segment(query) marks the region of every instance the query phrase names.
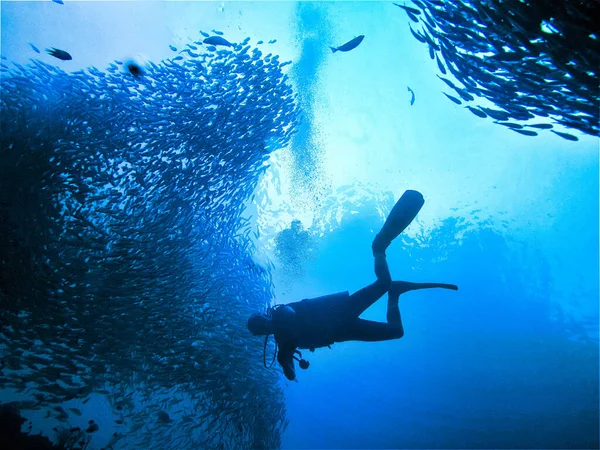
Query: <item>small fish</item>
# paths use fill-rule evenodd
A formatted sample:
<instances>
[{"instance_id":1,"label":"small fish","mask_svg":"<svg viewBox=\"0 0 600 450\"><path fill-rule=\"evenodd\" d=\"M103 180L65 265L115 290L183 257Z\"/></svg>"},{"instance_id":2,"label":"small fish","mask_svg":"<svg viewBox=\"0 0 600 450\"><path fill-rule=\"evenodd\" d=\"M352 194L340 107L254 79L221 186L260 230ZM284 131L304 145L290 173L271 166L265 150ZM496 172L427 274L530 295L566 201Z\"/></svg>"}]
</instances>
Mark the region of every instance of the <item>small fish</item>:
<instances>
[{"instance_id":1,"label":"small fish","mask_svg":"<svg viewBox=\"0 0 600 450\"><path fill-rule=\"evenodd\" d=\"M468 101L473 101L474 99L474 97L467 91L463 89L457 88L455 88L456 91L463 100Z\"/></svg>"},{"instance_id":2,"label":"small fish","mask_svg":"<svg viewBox=\"0 0 600 450\"><path fill-rule=\"evenodd\" d=\"M216 47L212 45L210 45L206 47L208 49L206 50L212 51L216 51Z\"/></svg>"},{"instance_id":3,"label":"small fish","mask_svg":"<svg viewBox=\"0 0 600 450\"><path fill-rule=\"evenodd\" d=\"M52 49L46 49L46 52L50 55L55 57L63 61L72 60L72 56L67 52L66 51L54 48L50 48Z\"/></svg>"},{"instance_id":4,"label":"small fish","mask_svg":"<svg viewBox=\"0 0 600 450\"><path fill-rule=\"evenodd\" d=\"M491 60L507 62L521 61L525 55L523 52L501 52L503 53L498 53L490 57Z\"/></svg>"},{"instance_id":5,"label":"small fish","mask_svg":"<svg viewBox=\"0 0 600 450\"><path fill-rule=\"evenodd\" d=\"M417 32L413 30L411 26L409 24L409 28L411 32L411 33L419 42L423 43L427 43L427 41L424 36ZM430 51L434 50L433 46L430 45Z\"/></svg>"},{"instance_id":6,"label":"small fish","mask_svg":"<svg viewBox=\"0 0 600 450\"><path fill-rule=\"evenodd\" d=\"M271 40L267 43L269 44L272 44L277 42L277 40L275 39Z\"/></svg>"},{"instance_id":7,"label":"small fish","mask_svg":"<svg viewBox=\"0 0 600 450\"><path fill-rule=\"evenodd\" d=\"M450 100L459 105L463 104L462 103L460 100L455 97L452 96L444 92L443 92Z\"/></svg>"},{"instance_id":8,"label":"small fish","mask_svg":"<svg viewBox=\"0 0 600 450\"><path fill-rule=\"evenodd\" d=\"M31 43L29 43L30 47L37 53L39 54L40 52L40 50L35 46Z\"/></svg>"},{"instance_id":9,"label":"small fish","mask_svg":"<svg viewBox=\"0 0 600 450\"><path fill-rule=\"evenodd\" d=\"M208 33L201 31L200 32L204 37L208 38L210 35Z\"/></svg>"},{"instance_id":10,"label":"small fish","mask_svg":"<svg viewBox=\"0 0 600 450\"><path fill-rule=\"evenodd\" d=\"M509 115L506 112L489 108L481 107L479 107L481 110L494 119L502 121L507 120L509 119Z\"/></svg>"},{"instance_id":11,"label":"small fish","mask_svg":"<svg viewBox=\"0 0 600 450\"><path fill-rule=\"evenodd\" d=\"M174 61L179 61L184 59L183 56L177 56L172 59Z\"/></svg>"},{"instance_id":12,"label":"small fish","mask_svg":"<svg viewBox=\"0 0 600 450\"><path fill-rule=\"evenodd\" d=\"M173 46L174 45L169 45L169 48L173 51L177 51L177 47Z\"/></svg>"},{"instance_id":13,"label":"small fish","mask_svg":"<svg viewBox=\"0 0 600 450\"><path fill-rule=\"evenodd\" d=\"M529 130L525 130L512 128L508 128L511 130L520 134L528 136L537 136L538 134L537 132Z\"/></svg>"},{"instance_id":14,"label":"small fish","mask_svg":"<svg viewBox=\"0 0 600 450\"><path fill-rule=\"evenodd\" d=\"M540 129L552 129L553 127L553 125L551 124L547 124L543 123L545 124L536 124L526 125L526 126L535 128Z\"/></svg>"},{"instance_id":15,"label":"small fish","mask_svg":"<svg viewBox=\"0 0 600 450\"><path fill-rule=\"evenodd\" d=\"M577 141L579 140L578 137L566 133L560 132L554 130L550 130L550 131L563 138L570 141Z\"/></svg>"},{"instance_id":16,"label":"small fish","mask_svg":"<svg viewBox=\"0 0 600 450\"><path fill-rule=\"evenodd\" d=\"M69 411L73 412L75 415L80 416L82 415L82 413L79 409L75 408L69 408Z\"/></svg>"},{"instance_id":17,"label":"small fish","mask_svg":"<svg viewBox=\"0 0 600 450\"><path fill-rule=\"evenodd\" d=\"M336 48L337 47L330 47L333 53L337 51L346 52L351 50L355 48L363 41L364 37L364 35L359 35L359 36Z\"/></svg>"},{"instance_id":18,"label":"small fish","mask_svg":"<svg viewBox=\"0 0 600 450\"><path fill-rule=\"evenodd\" d=\"M408 90L411 94L411 98L410 103L411 107L414 103L415 101L415 94L413 90L409 87L407 87Z\"/></svg>"},{"instance_id":19,"label":"small fish","mask_svg":"<svg viewBox=\"0 0 600 450\"><path fill-rule=\"evenodd\" d=\"M407 6L402 5L395 3L393 3L394 5L399 7L403 9L407 12L411 13L415 15L420 15L421 13L421 11L417 9Z\"/></svg>"},{"instance_id":20,"label":"small fish","mask_svg":"<svg viewBox=\"0 0 600 450\"><path fill-rule=\"evenodd\" d=\"M265 41L261 40L257 42L257 45L263 44L264 42Z\"/></svg>"},{"instance_id":21,"label":"small fish","mask_svg":"<svg viewBox=\"0 0 600 450\"><path fill-rule=\"evenodd\" d=\"M429 53L429 55L432 60L434 59L436 55L435 56L435 51L431 45L428 45Z\"/></svg>"},{"instance_id":22,"label":"small fish","mask_svg":"<svg viewBox=\"0 0 600 450\"><path fill-rule=\"evenodd\" d=\"M436 53L435 58L439 69L444 75L447 73L445 68L443 64L438 57Z\"/></svg>"},{"instance_id":23,"label":"small fish","mask_svg":"<svg viewBox=\"0 0 600 450\"><path fill-rule=\"evenodd\" d=\"M523 127L522 125L509 122L503 122L495 121L494 123L502 125L512 129L522 129Z\"/></svg>"},{"instance_id":24,"label":"small fish","mask_svg":"<svg viewBox=\"0 0 600 450\"><path fill-rule=\"evenodd\" d=\"M449 80L443 77L440 77L439 75L435 75L447 84L450 88L455 89L456 89L455 85Z\"/></svg>"},{"instance_id":25,"label":"small fish","mask_svg":"<svg viewBox=\"0 0 600 450\"><path fill-rule=\"evenodd\" d=\"M222 36L224 33L220 31L215 30L214 28L212 31L212 32L218 35Z\"/></svg>"},{"instance_id":26,"label":"small fish","mask_svg":"<svg viewBox=\"0 0 600 450\"><path fill-rule=\"evenodd\" d=\"M51 0L54 2L58 4L64 5L62 4L64 4L62 0Z\"/></svg>"},{"instance_id":27,"label":"small fish","mask_svg":"<svg viewBox=\"0 0 600 450\"><path fill-rule=\"evenodd\" d=\"M206 44L216 46L221 45L226 46L231 48L232 44L224 38L220 36L212 36L207 38L202 41Z\"/></svg>"}]
</instances>

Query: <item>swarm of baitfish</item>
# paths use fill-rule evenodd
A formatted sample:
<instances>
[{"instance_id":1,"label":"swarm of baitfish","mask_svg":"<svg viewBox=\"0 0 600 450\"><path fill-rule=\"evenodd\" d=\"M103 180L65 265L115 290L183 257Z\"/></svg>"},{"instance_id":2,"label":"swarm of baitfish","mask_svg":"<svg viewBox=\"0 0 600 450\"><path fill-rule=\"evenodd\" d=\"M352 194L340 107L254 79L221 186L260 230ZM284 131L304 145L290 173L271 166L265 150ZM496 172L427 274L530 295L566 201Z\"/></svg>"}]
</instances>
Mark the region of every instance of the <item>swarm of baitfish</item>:
<instances>
[{"instance_id":1,"label":"swarm of baitfish","mask_svg":"<svg viewBox=\"0 0 600 450\"><path fill-rule=\"evenodd\" d=\"M596 18L600 13L600 2L572 0L558 2L530 0L443 1L437 0L411 0L416 7L395 4L405 10L413 24L409 30L417 40L428 46L431 59L435 59L442 76L438 75L458 96L446 94L449 99L458 105L473 102L465 107L478 117L489 117L521 134L535 136L539 130L548 129L565 139L574 141L579 138L568 133L553 130L555 125L593 135L599 135L600 86L599 81L600 59L600 31ZM478 106L475 99L486 99L501 109ZM543 118L543 123L523 123L534 118ZM450 80L448 72L454 77L455 81Z\"/></svg>"},{"instance_id":2,"label":"swarm of baitfish","mask_svg":"<svg viewBox=\"0 0 600 450\"><path fill-rule=\"evenodd\" d=\"M0 119L0 341L1 359L0 387L20 394L19 409L45 409L47 419L68 423L72 415L90 419L85 432L92 435L99 429L86 407L95 394L107 396L113 410L116 431L109 445L137 445L146 448L271 448L279 446L281 432L286 427L285 408L276 373L261 368L262 345L244 332L247 315L270 304L273 295L271 275L253 262L249 225L241 215L272 150L286 146L299 120L296 102L279 58L252 47L245 42L146 65L135 73L119 70L120 61L103 71L93 67L69 74L34 59L29 67L13 63L1 78ZM77 408L60 405L69 400L80 402Z\"/></svg>"}]
</instances>

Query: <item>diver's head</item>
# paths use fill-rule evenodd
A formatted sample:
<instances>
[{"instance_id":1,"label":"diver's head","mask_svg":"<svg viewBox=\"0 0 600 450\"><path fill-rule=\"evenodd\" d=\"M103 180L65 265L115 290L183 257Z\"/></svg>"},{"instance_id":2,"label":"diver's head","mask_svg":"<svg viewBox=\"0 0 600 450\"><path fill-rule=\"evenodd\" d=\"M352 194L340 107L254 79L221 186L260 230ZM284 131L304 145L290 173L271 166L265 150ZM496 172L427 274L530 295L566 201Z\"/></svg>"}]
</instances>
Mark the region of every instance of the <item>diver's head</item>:
<instances>
[{"instance_id":1,"label":"diver's head","mask_svg":"<svg viewBox=\"0 0 600 450\"><path fill-rule=\"evenodd\" d=\"M272 319L265 314L256 313L252 314L248 320L247 326L249 331L255 336L266 336L273 333L272 328Z\"/></svg>"}]
</instances>

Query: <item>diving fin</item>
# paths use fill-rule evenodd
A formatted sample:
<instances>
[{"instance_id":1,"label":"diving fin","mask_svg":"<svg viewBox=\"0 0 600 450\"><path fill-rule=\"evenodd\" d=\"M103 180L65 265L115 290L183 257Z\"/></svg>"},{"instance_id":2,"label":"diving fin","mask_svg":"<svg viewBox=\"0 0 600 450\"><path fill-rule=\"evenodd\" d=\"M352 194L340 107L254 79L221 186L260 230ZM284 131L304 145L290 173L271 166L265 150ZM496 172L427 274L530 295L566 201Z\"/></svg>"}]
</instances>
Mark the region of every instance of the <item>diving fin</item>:
<instances>
[{"instance_id":1,"label":"diving fin","mask_svg":"<svg viewBox=\"0 0 600 450\"><path fill-rule=\"evenodd\" d=\"M424 200L422 194L413 190L407 190L397 202L389 214L382 228L375 238L372 244L372 249L374 254L379 253L385 254L386 249L397 236L401 234L414 219L424 204Z\"/></svg>"}]
</instances>

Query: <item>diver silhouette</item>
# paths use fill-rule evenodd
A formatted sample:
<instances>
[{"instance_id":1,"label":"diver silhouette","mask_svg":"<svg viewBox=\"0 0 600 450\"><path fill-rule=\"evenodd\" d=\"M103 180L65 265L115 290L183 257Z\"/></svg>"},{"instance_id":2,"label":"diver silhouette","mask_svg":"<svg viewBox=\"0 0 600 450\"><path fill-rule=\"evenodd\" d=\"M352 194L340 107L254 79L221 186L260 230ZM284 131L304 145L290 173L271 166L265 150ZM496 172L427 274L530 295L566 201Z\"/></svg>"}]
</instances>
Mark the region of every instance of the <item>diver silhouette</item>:
<instances>
[{"instance_id":1,"label":"diver silhouette","mask_svg":"<svg viewBox=\"0 0 600 450\"><path fill-rule=\"evenodd\" d=\"M298 361L301 368L306 369L309 365L298 349L314 349L329 346L337 342L353 341L374 342L402 338L404 333L399 306L399 296L413 290L436 288L458 290L457 285L438 283L415 283L403 281L392 281L386 259L386 250L391 243L413 220L424 204L423 196L417 191L407 190L397 202L387 218L382 228L372 243L376 281L351 295L347 291L277 306L271 309L265 314L258 313L251 315L248 321L248 329L254 336L265 336L265 350L268 336L273 334L278 348L277 360L282 367L285 375L290 380L296 380L294 360ZM359 316L387 292L388 294L387 323L360 319Z\"/></svg>"}]
</instances>

